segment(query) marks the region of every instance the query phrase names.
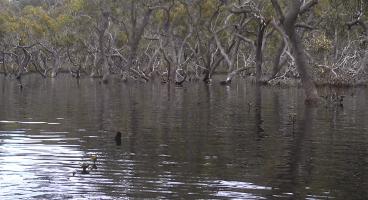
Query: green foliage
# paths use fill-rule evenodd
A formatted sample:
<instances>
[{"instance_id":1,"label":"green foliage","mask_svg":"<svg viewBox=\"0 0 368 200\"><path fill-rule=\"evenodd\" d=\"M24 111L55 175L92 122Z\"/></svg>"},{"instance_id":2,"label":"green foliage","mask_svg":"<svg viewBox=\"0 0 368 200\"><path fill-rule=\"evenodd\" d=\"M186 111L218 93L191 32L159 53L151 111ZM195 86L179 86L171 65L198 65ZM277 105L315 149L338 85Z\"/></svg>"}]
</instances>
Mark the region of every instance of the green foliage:
<instances>
[{"instance_id":1,"label":"green foliage","mask_svg":"<svg viewBox=\"0 0 368 200\"><path fill-rule=\"evenodd\" d=\"M200 5L202 9L202 17L205 18L210 18L216 10L218 5L217 4L218 1L208 0L203 0L202 2L201 0L201 5Z\"/></svg>"},{"instance_id":2,"label":"green foliage","mask_svg":"<svg viewBox=\"0 0 368 200\"><path fill-rule=\"evenodd\" d=\"M1 13L0 16L0 33L3 37L5 35L3 34L7 34L18 31L19 25L15 17L12 16L8 13Z\"/></svg>"},{"instance_id":3,"label":"green foliage","mask_svg":"<svg viewBox=\"0 0 368 200\"><path fill-rule=\"evenodd\" d=\"M176 3L172 9L170 13L170 17L172 20L174 24L181 24L187 16L187 12L184 5L180 3Z\"/></svg>"},{"instance_id":4,"label":"green foliage","mask_svg":"<svg viewBox=\"0 0 368 200\"><path fill-rule=\"evenodd\" d=\"M308 49L313 50L319 52L325 52L331 50L332 46L332 41L326 37L327 36L323 33L316 33L318 34L314 34L313 38L311 40L307 41L306 40L306 45Z\"/></svg>"},{"instance_id":5,"label":"green foliage","mask_svg":"<svg viewBox=\"0 0 368 200\"><path fill-rule=\"evenodd\" d=\"M116 39L117 47L120 48L124 45L126 45L128 41L128 35L124 32L118 32Z\"/></svg>"},{"instance_id":6,"label":"green foliage","mask_svg":"<svg viewBox=\"0 0 368 200\"><path fill-rule=\"evenodd\" d=\"M79 12L83 10L86 6L87 4L86 0L70 0L68 4L68 8L73 12Z\"/></svg>"}]
</instances>

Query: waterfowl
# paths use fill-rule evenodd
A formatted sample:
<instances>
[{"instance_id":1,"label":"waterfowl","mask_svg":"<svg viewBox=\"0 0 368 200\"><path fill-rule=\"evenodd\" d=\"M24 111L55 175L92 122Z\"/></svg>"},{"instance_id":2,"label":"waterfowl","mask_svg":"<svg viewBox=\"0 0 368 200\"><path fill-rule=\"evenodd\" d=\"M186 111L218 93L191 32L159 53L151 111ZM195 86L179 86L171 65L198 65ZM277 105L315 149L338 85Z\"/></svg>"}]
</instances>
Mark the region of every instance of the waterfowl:
<instances>
[{"instance_id":1,"label":"waterfowl","mask_svg":"<svg viewBox=\"0 0 368 200\"><path fill-rule=\"evenodd\" d=\"M96 160L97 162L97 157L96 155L92 155L90 159L94 163L90 164L86 162L80 163L80 168L81 166L82 170L81 172L80 170L80 174L89 174L91 170L97 169ZM74 176L78 173L79 173L79 171L76 170L72 172L73 177Z\"/></svg>"},{"instance_id":2,"label":"waterfowl","mask_svg":"<svg viewBox=\"0 0 368 200\"><path fill-rule=\"evenodd\" d=\"M89 166L89 164L85 163L84 163L80 164L80 165L82 169L81 175L82 174L89 174L89 170L88 172L87 169Z\"/></svg>"},{"instance_id":3,"label":"waterfowl","mask_svg":"<svg viewBox=\"0 0 368 200\"><path fill-rule=\"evenodd\" d=\"M289 119L291 120L293 127L296 122L296 118L297 114L295 113L289 113Z\"/></svg>"},{"instance_id":4,"label":"waterfowl","mask_svg":"<svg viewBox=\"0 0 368 200\"><path fill-rule=\"evenodd\" d=\"M92 155L91 158L91 160L95 163L97 160L97 156L96 155Z\"/></svg>"},{"instance_id":5,"label":"waterfowl","mask_svg":"<svg viewBox=\"0 0 368 200\"><path fill-rule=\"evenodd\" d=\"M92 167L91 165L91 170L96 169L97 169L96 160L97 162L97 156L95 155L93 155L92 154L91 159L93 162Z\"/></svg>"}]
</instances>

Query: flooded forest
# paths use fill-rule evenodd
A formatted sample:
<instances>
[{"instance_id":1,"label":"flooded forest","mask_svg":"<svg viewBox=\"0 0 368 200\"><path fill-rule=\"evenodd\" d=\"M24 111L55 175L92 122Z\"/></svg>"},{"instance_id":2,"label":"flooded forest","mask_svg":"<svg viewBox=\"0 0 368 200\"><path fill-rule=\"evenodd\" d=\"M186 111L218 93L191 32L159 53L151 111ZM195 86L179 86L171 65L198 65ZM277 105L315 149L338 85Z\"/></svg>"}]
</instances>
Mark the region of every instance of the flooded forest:
<instances>
[{"instance_id":1,"label":"flooded forest","mask_svg":"<svg viewBox=\"0 0 368 200\"><path fill-rule=\"evenodd\" d=\"M368 71L368 2L362 0L112 0L0 0L0 199L204 199L366 199L368 195Z\"/></svg>"}]
</instances>

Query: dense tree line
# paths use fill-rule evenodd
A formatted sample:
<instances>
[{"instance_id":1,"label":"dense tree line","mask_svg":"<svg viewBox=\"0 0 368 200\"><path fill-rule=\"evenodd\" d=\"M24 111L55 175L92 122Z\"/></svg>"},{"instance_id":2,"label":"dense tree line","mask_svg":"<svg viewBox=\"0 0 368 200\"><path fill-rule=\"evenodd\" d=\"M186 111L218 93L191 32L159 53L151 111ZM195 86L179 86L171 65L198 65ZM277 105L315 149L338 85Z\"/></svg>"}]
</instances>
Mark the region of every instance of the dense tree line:
<instances>
[{"instance_id":1,"label":"dense tree line","mask_svg":"<svg viewBox=\"0 0 368 200\"><path fill-rule=\"evenodd\" d=\"M107 84L111 76L118 76L125 80L140 80L149 81L158 77L164 82L174 82L181 84L186 81L202 80L208 82L216 72L227 73L227 77L221 84L231 84L231 80L238 75L253 77L257 83L280 84L293 79L300 80L308 100L314 101L318 97L315 84L351 85L364 83L368 66L368 53L366 49L368 33L367 11L368 5L364 0L347 1L343 0L272 0L268 1L260 0L12 0L0 0L0 11L1 73L14 77L21 83L22 76L28 72L37 72L43 77L56 77L59 72L67 72L77 78L84 76L99 77Z\"/></svg>"}]
</instances>

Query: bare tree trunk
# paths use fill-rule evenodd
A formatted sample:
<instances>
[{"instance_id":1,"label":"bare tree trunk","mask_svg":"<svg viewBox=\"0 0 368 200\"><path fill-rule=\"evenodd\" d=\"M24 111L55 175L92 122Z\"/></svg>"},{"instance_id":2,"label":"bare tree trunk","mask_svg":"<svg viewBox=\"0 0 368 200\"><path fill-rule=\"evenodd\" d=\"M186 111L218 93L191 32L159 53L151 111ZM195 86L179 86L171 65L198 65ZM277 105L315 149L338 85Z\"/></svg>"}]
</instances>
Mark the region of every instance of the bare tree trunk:
<instances>
[{"instance_id":1,"label":"bare tree trunk","mask_svg":"<svg viewBox=\"0 0 368 200\"><path fill-rule=\"evenodd\" d=\"M90 75L90 77L95 78L99 77L99 71L97 67L98 58L95 52L94 54L93 52L92 57L92 62L90 66L92 67Z\"/></svg>"},{"instance_id":2,"label":"bare tree trunk","mask_svg":"<svg viewBox=\"0 0 368 200\"><path fill-rule=\"evenodd\" d=\"M275 9L279 16L286 34L289 39L295 59L297 70L300 75L303 87L306 97L306 103L315 103L319 101L319 97L313 80L308 71L307 66L307 59L304 50L303 44L298 34L297 35L295 24L297 20L299 14L307 9L306 6L310 5L311 6L315 4L307 4L310 2L316 2L313 0L311 0L302 7L302 1L298 0L289 0L289 4L288 11L285 18L282 11L277 1L278 0L272 0L272 3Z\"/></svg>"},{"instance_id":3,"label":"bare tree trunk","mask_svg":"<svg viewBox=\"0 0 368 200\"><path fill-rule=\"evenodd\" d=\"M4 49L2 52L3 59L2 60L3 62L2 63L4 75L7 76L6 64L6 60L5 56L6 56Z\"/></svg>"},{"instance_id":4,"label":"bare tree trunk","mask_svg":"<svg viewBox=\"0 0 368 200\"><path fill-rule=\"evenodd\" d=\"M106 11L102 12L101 25L98 29L99 43L99 50L98 54L99 59L97 63L98 67L100 67L102 70L103 77L102 79L103 83L108 83L110 72L109 67L107 63L106 53L105 38L105 34L109 26L109 17L110 13Z\"/></svg>"},{"instance_id":5,"label":"bare tree trunk","mask_svg":"<svg viewBox=\"0 0 368 200\"><path fill-rule=\"evenodd\" d=\"M277 73L280 71L282 65L281 58L282 55L285 49L285 47L286 45L284 40L281 40L274 59L273 62L273 64L272 73L269 79L270 80L276 77Z\"/></svg>"},{"instance_id":6,"label":"bare tree trunk","mask_svg":"<svg viewBox=\"0 0 368 200\"><path fill-rule=\"evenodd\" d=\"M211 68L211 59L210 44L209 45L207 50L203 50L206 52L204 60L205 62L204 61L205 67L205 69L203 73L204 74L203 81L206 83L210 83L211 81L211 72L210 74Z\"/></svg>"},{"instance_id":7,"label":"bare tree trunk","mask_svg":"<svg viewBox=\"0 0 368 200\"><path fill-rule=\"evenodd\" d=\"M267 25L262 19L259 26L259 28L257 38L256 53L255 57L256 67L256 82L258 85L261 81L262 70L263 54L262 50L264 34Z\"/></svg>"},{"instance_id":8,"label":"bare tree trunk","mask_svg":"<svg viewBox=\"0 0 368 200\"><path fill-rule=\"evenodd\" d=\"M20 88L23 88L22 79L21 80L24 71L25 71L28 66L29 63L31 59L31 56L29 52L24 48L22 48L23 54L24 54L24 58L19 62L18 58L17 61L18 59L18 63L17 63L19 68L17 74L16 73L16 78L18 81L20 85Z\"/></svg>"},{"instance_id":9,"label":"bare tree trunk","mask_svg":"<svg viewBox=\"0 0 368 200\"><path fill-rule=\"evenodd\" d=\"M309 103L313 103L318 101L319 99L318 93L313 80L308 71L307 66L307 58L306 58L302 43L302 42L297 34L295 33L294 37L290 37L291 42L294 54L298 72L300 74L302 82L306 97L306 102Z\"/></svg>"},{"instance_id":10,"label":"bare tree trunk","mask_svg":"<svg viewBox=\"0 0 368 200\"><path fill-rule=\"evenodd\" d=\"M56 77L61 64L61 61L59 52L57 50L53 50L52 55L53 53L54 58L51 74L51 78L52 78Z\"/></svg>"},{"instance_id":11,"label":"bare tree trunk","mask_svg":"<svg viewBox=\"0 0 368 200\"><path fill-rule=\"evenodd\" d=\"M211 81L211 77L210 73L208 69L207 68L205 72L204 70L204 75L203 80L205 83L209 83Z\"/></svg>"},{"instance_id":12,"label":"bare tree trunk","mask_svg":"<svg viewBox=\"0 0 368 200\"><path fill-rule=\"evenodd\" d=\"M41 56L40 57L40 52L35 52L33 56L32 63L35 69L43 78L47 78L47 69L42 67L41 65L41 61L43 63L46 63L46 59L40 58ZM45 64L44 65L45 67Z\"/></svg>"},{"instance_id":13,"label":"bare tree trunk","mask_svg":"<svg viewBox=\"0 0 368 200\"><path fill-rule=\"evenodd\" d=\"M134 63L134 61L137 57L137 53L139 44L143 35L146 26L147 26L153 10L149 9L147 10L144 15L141 24L137 25L137 20L135 15L135 11L133 11L133 9L136 9L134 4L136 3L132 0L132 13L131 14L132 32L130 35L128 44L130 48L130 52L128 58L128 62L127 64L129 72Z\"/></svg>"}]
</instances>

